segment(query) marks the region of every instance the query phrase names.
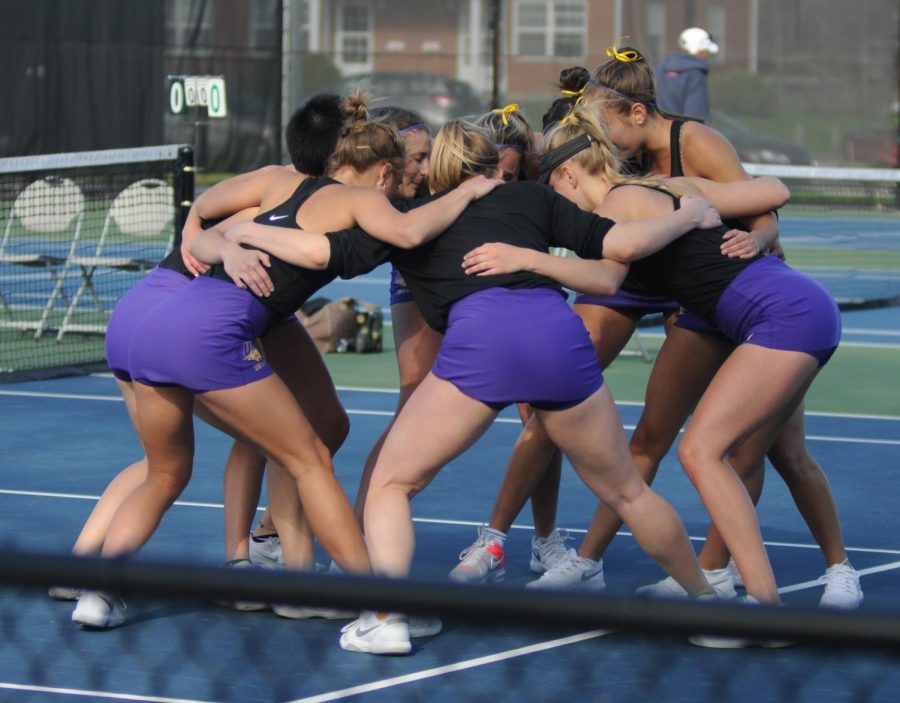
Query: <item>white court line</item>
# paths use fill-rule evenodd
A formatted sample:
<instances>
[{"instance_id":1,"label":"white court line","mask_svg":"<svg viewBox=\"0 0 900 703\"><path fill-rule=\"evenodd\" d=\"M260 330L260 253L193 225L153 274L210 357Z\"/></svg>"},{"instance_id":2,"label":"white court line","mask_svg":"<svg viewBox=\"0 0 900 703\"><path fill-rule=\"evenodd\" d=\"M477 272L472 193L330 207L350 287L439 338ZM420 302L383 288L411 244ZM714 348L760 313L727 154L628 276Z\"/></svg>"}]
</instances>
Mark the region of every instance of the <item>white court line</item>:
<instances>
[{"instance_id":1,"label":"white court line","mask_svg":"<svg viewBox=\"0 0 900 703\"><path fill-rule=\"evenodd\" d=\"M528 646L422 671L372 682L317 695L293 700L288 703L324 703L405 684L494 663L546 650L601 637L612 633L613 630L601 630L587 632L569 637ZM815 580L780 588L778 593L788 593L822 586L820 580ZM878 566L859 570L860 576L892 570L900 568L900 561Z\"/></svg>"},{"instance_id":2,"label":"white court line","mask_svg":"<svg viewBox=\"0 0 900 703\"><path fill-rule=\"evenodd\" d=\"M37 397L41 398L83 400L113 402L123 402L121 396L108 396L77 394L0 390L0 396ZM842 436L807 435L807 441L817 441L839 443L850 443L877 446L900 446L900 440L863 438ZM393 417L394 411L369 410L346 408L346 412L350 415L385 417ZM834 414L822 414L827 416L838 417L893 420L900 420L900 417L884 416L850 416ZM515 418L496 417L495 423L520 425L520 420ZM637 425L629 424L623 424L623 428L628 431L634 430ZM812 415L816 413L807 413Z\"/></svg>"},{"instance_id":3,"label":"white court line","mask_svg":"<svg viewBox=\"0 0 900 703\"><path fill-rule=\"evenodd\" d=\"M54 399L90 400L113 402L123 402L122 398L118 396L108 396L20 391L6 391L0 390L0 396L43 397ZM863 438L840 436L806 435L807 441L815 441L862 444L877 446L900 446L900 440ZM385 417L393 417L394 411L371 410L346 408L346 412L350 415ZM506 418L497 416L494 423L520 425L521 421L516 418ZM628 431L635 430L636 424L623 424L623 428ZM885 417L881 419L891 420L900 418Z\"/></svg>"},{"instance_id":4,"label":"white court line","mask_svg":"<svg viewBox=\"0 0 900 703\"><path fill-rule=\"evenodd\" d=\"M0 389L0 396L79 400L111 402L123 402L122 396L116 395L82 394L39 391L9 390ZM900 421L900 416L808 411L804 414L809 416L848 419ZM342 391L384 394L397 394L398 390L394 389L342 386L338 386L337 390ZM352 409L347 409L348 413L353 414L390 417L394 414L393 410L387 411ZM854 438L839 438L833 440L825 436L811 435L807 439L815 439L823 441L845 441L852 442L856 441L879 443L883 441ZM644 403L637 401L616 401L617 405L629 407L643 407ZM520 419L498 417L496 421L502 423L520 423ZM624 425L625 429L634 429L634 425ZM890 445L894 440L883 440Z\"/></svg>"},{"instance_id":5,"label":"white court line","mask_svg":"<svg viewBox=\"0 0 900 703\"><path fill-rule=\"evenodd\" d=\"M895 330L883 329L850 328L843 328L843 333L848 333L861 335L878 336L893 336L900 337L900 331Z\"/></svg>"},{"instance_id":6,"label":"white court line","mask_svg":"<svg viewBox=\"0 0 900 703\"><path fill-rule=\"evenodd\" d=\"M152 703L213 703L211 702L187 699L119 693L111 693L93 690L87 690L29 685L24 685L8 683L0 683L0 689L20 691L48 693L63 695L102 698L115 700L138 701Z\"/></svg>"},{"instance_id":7,"label":"white court line","mask_svg":"<svg viewBox=\"0 0 900 703\"><path fill-rule=\"evenodd\" d=\"M600 637L610 634L612 630L592 630L568 637L536 644L443 666L360 685L326 693L294 700L289 703L323 703L404 684L503 661Z\"/></svg>"},{"instance_id":8,"label":"white court line","mask_svg":"<svg viewBox=\"0 0 900 703\"><path fill-rule=\"evenodd\" d=\"M823 585L823 581L818 580L804 582L784 587L778 589L778 593L789 593L816 587ZM856 570L860 576L894 570L900 569L900 561L884 564L885 565Z\"/></svg>"},{"instance_id":9,"label":"white court line","mask_svg":"<svg viewBox=\"0 0 900 703\"><path fill-rule=\"evenodd\" d=\"M15 489L0 489L0 495L61 499L87 501L99 501L100 495L66 493ZM479 528L484 521L414 517L413 522L417 523L472 528ZM173 505L179 507L211 509L223 510L224 506L220 503L216 503L189 501L176 501ZM815 544L774 541L763 541L767 547L779 547L816 550L820 547ZM846 551L887 555L900 555L900 549L871 548L846 546ZM510 529L533 531L535 526L527 524L513 524ZM565 531L578 534L584 534L588 531L584 528L560 527ZM705 535L688 537L693 541L702 542L706 539ZM618 531L617 536L634 537L629 531ZM256 512L265 512L266 506L260 505Z\"/></svg>"}]
</instances>

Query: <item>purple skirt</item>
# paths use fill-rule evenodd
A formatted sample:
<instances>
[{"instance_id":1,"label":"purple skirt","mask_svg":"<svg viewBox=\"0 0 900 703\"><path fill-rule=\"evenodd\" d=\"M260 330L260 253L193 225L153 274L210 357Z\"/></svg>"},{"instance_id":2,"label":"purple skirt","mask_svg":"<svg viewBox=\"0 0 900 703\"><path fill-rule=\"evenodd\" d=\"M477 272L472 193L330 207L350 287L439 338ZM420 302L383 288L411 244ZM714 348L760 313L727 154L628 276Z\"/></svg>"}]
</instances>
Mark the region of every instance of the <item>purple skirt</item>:
<instances>
[{"instance_id":1,"label":"purple skirt","mask_svg":"<svg viewBox=\"0 0 900 703\"><path fill-rule=\"evenodd\" d=\"M593 345L581 319L574 314L561 293L548 288L512 289L497 287L476 292L454 303L443 342L432 370L437 377L451 382L464 393L498 410L513 403L528 403L539 409L551 410L571 407L588 398L602 386L603 380Z\"/></svg>"},{"instance_id":2,"label":"purple skirt","mask_svg":"<svg viewBox=\"0 0 900 703\"><path fill-rule=\"evenodd\" d=\"M725 336L736 344L748 343L773 349L804 352L813 356L823 367L837 348L841 335L841 321L838 306L828 292L816 282L793 269L775 256L767 256L761 258L743 270L723 293L717 304L715 322Z\"/></svg>"},{"instance_id":3,"label":"purple skirt","mask_svg":"<svg viewBox=\"0 0 900 703\"><path fill-rule=\"evenodd\" d=\"M229 282L203 276L157 305L139 322L132 338L129 356L129 369L134 380L149 385L178 385L197 393L238 387L263 379L272 374L257 338L264 333L274 315L251 294Z\"/></svg>"},{"instance_id":4,"label":"purple skirt","mask_svg":"<svg viewBox=\"0 0 900 703\"><path fill-rule=\"evenodd\" d=\"M393 265L391 269L390 288L390 304L393 305L404 303L413 302L413 297L404 279L398 270Z\"/></svg>"},{"instance_id":5,"label":"purple skirt","mask_svg":"<svg viewBox=\"0 0 900 703\"><path fill-rule=\"evenodd\" d=\"M162 301L191 283L191 279L175 271L165 268L155 267L119 300L110 318L105 339L105 351L108 365L117 379L128 382L132 380L129 370L129 350L133 333L136 327L146 314Z\"/></svg>"}]
</instances>

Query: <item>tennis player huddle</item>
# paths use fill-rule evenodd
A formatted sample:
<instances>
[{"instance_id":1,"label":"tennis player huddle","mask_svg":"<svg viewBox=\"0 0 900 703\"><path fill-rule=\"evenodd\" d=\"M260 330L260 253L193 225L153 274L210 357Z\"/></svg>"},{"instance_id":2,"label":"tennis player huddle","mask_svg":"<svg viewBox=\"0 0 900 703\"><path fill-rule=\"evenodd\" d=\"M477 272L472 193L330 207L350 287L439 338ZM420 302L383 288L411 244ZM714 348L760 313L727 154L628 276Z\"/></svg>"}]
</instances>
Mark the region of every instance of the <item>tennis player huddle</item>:
<instances>
[{"instance_id":1,"label":"tennis player huddle","mask_svg":"<svg viewBox=\"0 0 900 703\"><path fill-rule=\"evenodd\" d=\"M826 561L822 606L854 608L863 600L858 575L847 559L835 504L822 470L806 450L802 406L805 392L840 343L839 309L825 290L784 263L774 213L790 196L777 178L749 179L728 140L700 122L664 113L656 105L652 69L636 50L612 46L609 60L591 73L582 67L562 71L559 97L544 115L543 132L535 135L516 105L445 124L433 139L420 116L397 108L368 109L365 96L316 96L297 111L285 131L292 165L268 167L221 182L196 199L183 232L182 245L122 298L109 321L107 356L146 454L112 480L72 550L113 559L141 549L190 478L194 450L193 414L235 437L225 474L227 565L247 569L268 561L299 570L314 571L314 535L340 571L400 578L408 576L415 546L410 499L486 431L502 408L518 403L524 426L489 520L449 574L454 581L477 583L503 578L505 534L529 497L534 511L530 588L605 588L602 554L623 522L668 577L638 590L645 595L709 600L734 599L743 585L743 604L781 602L755 514L766 455L784 478ZM348 422L325 366L293 312L329 281L361 275L388 261L392 264L391 305L401 387L397 413L366 459L354 508L333 474L332 457L348 434ZM602 372L624 347L643 314L663 313L667 332L649 381L643 415L629 444ZM351 618L340 634L341 648L376 654L408 654L412 638L438 634L439 618L272 604L279 616ZM675 510L648 485L690 415L676 453L713 521L699 559ZM578 549L565 547L568 536L554 525L562 454L599 501L590 530ZM72 619L84 626L109 629L125 622L125 605L116 594L52 589L51 596L79 598ZM249 535L267 464L269 535ZM698 636L692 642L712 647L780 646L780 641ZM573 251L577 257L551 256L556 246ZM579 291L573 309L562 288ZM266 604L234 603L240 609L265 608Z\"/></svg>"}]
</instances>

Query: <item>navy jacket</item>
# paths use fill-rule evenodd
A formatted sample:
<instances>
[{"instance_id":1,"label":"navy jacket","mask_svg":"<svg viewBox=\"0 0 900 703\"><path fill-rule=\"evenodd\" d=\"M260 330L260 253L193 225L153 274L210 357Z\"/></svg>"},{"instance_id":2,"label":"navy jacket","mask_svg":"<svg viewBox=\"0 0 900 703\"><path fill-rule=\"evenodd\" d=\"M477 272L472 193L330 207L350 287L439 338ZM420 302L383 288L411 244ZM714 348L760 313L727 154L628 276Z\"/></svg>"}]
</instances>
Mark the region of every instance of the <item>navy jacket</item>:
<instances>
[{"instance_id":1,"label":"navy jacket","mask_svg":"<svg viewBox=\"0 0 900 703\"><path fill-rule=\"evenodd\" d=\"M710 120L710 109L707 79L709 67L705 59L680 51L674 51L660 62L655 69L657 85L657 105L666 112L698 118L708 124Z\"/></svg>"}]
</instances>

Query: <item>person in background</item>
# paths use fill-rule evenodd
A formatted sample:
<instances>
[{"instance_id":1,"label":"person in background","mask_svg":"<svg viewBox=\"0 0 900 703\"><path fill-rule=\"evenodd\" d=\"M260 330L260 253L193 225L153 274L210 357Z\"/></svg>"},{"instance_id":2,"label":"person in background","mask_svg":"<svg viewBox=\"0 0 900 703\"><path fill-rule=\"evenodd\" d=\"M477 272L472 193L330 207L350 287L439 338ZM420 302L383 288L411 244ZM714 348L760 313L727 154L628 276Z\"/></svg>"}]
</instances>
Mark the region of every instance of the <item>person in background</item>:
<instances>
[{"instance_id":1,"label":"person in background","mask_svg":"<svg viewBox=\"0 0 900 703\"><path fill-rule=\"evenodd\" d=\"M698 119L708 124L710 120L710 106L708 85L709 57L718 53L719 48L706 30L698 27L690 27L681 32L678 39L679 49L669 54L656 66L657 104L664 111Z\"/></svg>"}]
</instances>

